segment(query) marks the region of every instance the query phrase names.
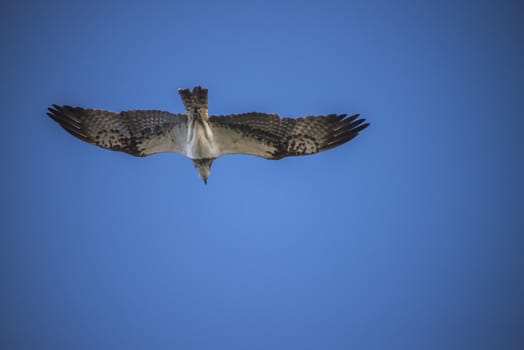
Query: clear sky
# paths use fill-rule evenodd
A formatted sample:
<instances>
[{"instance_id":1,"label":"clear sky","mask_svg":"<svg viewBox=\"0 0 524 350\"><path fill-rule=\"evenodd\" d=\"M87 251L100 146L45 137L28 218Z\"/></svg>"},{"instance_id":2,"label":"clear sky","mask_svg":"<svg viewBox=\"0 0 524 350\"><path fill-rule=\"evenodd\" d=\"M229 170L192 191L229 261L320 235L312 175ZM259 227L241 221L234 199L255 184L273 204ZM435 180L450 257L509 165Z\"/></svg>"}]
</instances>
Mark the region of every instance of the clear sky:
<instances>
[{"instance_id":1,"label":"clear sky","mask_svg":"<svg viewBox=\"0 0 524 350\"><path fill-rule=\"evenodd\" d=\"M0 4L1 193L0 234L0 348L12 349L524 349L524 152L524 26L518 1L260 1L141 1L13 1ZM350 143L317 155L272 161L246 156L230 156L216 160L207 187L200 180L190 160L173 153L140 158L101 149L75 139L44 114L51 103L115 110L154 109L183 112L178 87L208 86L210 113L273 112L286 116L360 112L372 125Z\"/></svg>"}]
</instances>

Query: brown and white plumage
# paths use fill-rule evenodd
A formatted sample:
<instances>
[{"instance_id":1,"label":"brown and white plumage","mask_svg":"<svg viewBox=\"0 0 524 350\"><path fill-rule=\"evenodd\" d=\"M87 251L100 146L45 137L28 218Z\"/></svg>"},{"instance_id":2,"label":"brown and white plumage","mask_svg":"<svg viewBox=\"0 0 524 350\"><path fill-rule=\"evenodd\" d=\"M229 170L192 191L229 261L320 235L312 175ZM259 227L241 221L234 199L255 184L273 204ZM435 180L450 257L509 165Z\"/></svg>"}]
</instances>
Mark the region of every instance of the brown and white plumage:
<instances>
[{"instance_id":1,"label":"brown and white plumage","mask_svg":"<svg viewBox=\"0 0 524 350\"><path fill-rule=\"evenodd\" d=\"M352 139L369 124L363 124L364 119L355 119L360 115L356 114L349 117L345 114L337 115L333 114L324 116L310 116L298 118L281 118L276 114L252 113L234 115L211 117L210 122L221 154L248 154L276 160L289 156L296 156L316 153L333 148Z\"/></svg>"},{"instance_id":2,"label":"brown and white plumage","mask_svg":"<svg viewBox=\"0 0 524 350\"><path fill-rule=\"evenodd\" d=\"M85 141L110 150L125 152L135 156L145 156L156 153L165 152L171 152L184 153L185 143L185 136L187 129L187 116L182 114L172 114L167 112L152 110L142 110L126 111L118 113L109 111L76 107L53 105L48 111L48 115L73 135Z\"/></svg>"},{"instance_id":3,"label":"brown and white plumage","mask_svg":"<svg viewBox=\"0 0 524 350\"><path fill-rule=\"evenodd\" d=\"M73 135L85 141L107 149L125 152L135 156L143 156L163 152L174 152L182 154L193 160L194 164L202 178L206 183L212 162L218 157L229 154L248 154L270 159L280 159L285 157L311 154L334 148L356 137L368 124L356 114L349 117L345 114L338 115L312 116L297 118L280 118L277 114L250 113L222 116L208 116L207 89L196 86L193 90L181 89L179 91L187 114L174 114L167 112L152 110L134 110L117 113L101 110L76 107L52 105L47 114Z\"/></svg>"}]
</instances>

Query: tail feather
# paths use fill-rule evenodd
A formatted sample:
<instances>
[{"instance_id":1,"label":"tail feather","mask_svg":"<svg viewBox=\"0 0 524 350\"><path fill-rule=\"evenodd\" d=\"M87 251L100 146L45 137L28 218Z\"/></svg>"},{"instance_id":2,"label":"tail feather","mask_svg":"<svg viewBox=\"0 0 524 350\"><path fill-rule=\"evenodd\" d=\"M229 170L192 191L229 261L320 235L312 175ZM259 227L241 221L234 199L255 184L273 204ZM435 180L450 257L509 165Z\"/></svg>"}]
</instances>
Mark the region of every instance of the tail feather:
<instances>
[{"instance_id":1,"label":"tail feather","mask_svg":"<svg viewBox=\"0 0 524 350\"><path fill-rule=\"evenodd\" d=\"M194 115L195 112L199 113L203 118L208 119L208 89L200 86L195 86L192 91L187 88L183 89L179 89L179 94L182 100L187 113L190 116Z\"/></svg>"}]
</instances>

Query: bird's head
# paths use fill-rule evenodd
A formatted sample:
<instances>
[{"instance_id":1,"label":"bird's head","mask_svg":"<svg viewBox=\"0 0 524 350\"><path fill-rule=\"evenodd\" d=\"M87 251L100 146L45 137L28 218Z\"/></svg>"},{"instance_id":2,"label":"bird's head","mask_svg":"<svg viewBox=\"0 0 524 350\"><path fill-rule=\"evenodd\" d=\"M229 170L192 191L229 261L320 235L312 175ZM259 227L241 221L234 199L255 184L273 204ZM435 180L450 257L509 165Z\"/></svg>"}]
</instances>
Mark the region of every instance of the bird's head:
<instances>
[{"instance_id":1,"label":"bird's head","mask_svg":"<svg viewBox=\"0 0 524 350\"><path fill-rule=\"evenodd\" d=\"M206 184L210 173L210 169L213 162L216 158L204 158L202 159L195 159L194 158L193 163L200 177L204 182Z\"/></svg>"}]
</instances>

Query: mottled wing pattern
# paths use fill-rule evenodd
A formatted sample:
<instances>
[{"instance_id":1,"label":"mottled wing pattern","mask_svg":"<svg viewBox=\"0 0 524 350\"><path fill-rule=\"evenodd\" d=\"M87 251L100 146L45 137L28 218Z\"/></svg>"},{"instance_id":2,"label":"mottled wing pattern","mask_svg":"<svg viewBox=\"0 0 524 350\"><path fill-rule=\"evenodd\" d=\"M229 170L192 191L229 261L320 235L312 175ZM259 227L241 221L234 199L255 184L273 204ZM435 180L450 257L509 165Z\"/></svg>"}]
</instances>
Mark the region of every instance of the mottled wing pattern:
<instances>
[{"instance_id":1,"label":"mottled wing pattern","mask_svg":"<svg viewBox=\"0 0 524 350\"><path fill-rule=\"evenodd\" d=\"M275 114L253 113L224 116L212 116L209 121L213 130L216 142L221 154L233 154L237 153L254 155L269 159L279 159L289 156L295 156L311 154L330 149L347 142L357 136L359 132L368 126L364 119L358 119L358 113L349 117L345 114L339 115L334 114L323 116L310 116L298 118L281 118Z\"/></svg>"},{"instance_id":2,"label":"mottled wing pattern","mask_svg":"<svg viewBox=\"0 0 524 350\"><path fill-rule=\"evenodd\" d=\"M125 152L135 156L144 156L161 152L173 152L184 153L187 130L187 116L180 114L172 114L167 112L152 110L142 110L126 111L118 113L109 111L76 107L52 105L47 114L71 134L82 140L107 149Z\"/></svg>"}]
</instances>

